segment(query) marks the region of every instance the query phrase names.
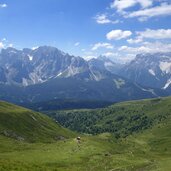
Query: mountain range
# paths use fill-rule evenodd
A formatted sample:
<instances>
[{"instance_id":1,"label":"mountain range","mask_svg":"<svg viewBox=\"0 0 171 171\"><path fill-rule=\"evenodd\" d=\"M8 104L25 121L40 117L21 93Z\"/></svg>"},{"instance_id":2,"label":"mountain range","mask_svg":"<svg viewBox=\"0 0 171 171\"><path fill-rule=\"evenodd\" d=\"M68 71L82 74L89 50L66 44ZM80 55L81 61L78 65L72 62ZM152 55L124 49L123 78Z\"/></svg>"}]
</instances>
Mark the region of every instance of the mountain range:
<instances>
[{"instance_id":1,"label":"mountain range","mask_svg":"<svg viewBox=\"0 0 171 171\"><path fill-rule=\"evenodd\" d=\"M86 61L85 59L67 54L54 47L46 46L42 46L34 50L26 48L22 50L18 50L13 48L2 49L0 53L0 99L12 102L19 103L38 102L56 99L71 99L88 100L119 101L165 96L169 95L169 89L171 81L170 75L171 73L171 53L163 54L164 53L152 54L140 54L132 61L128 64L124 65L117 64L108 58L103 56Z\"/></svg>"},{"instance_id":2,"label":"mountain range","mask_svg":"<svg viewBox=\"0 0 171 171\"><path fill-rule=\"evenodd\" d=\"M146 53L148 54L138 54L134 60L133 60L122 68L120 73L123 77L127 78L132 81L142 85L143 86L151 87L156 88L164 89L165 90L169 90L171 85L171 53L158 53L152 54Z\"/></svg>"}]
</instances>

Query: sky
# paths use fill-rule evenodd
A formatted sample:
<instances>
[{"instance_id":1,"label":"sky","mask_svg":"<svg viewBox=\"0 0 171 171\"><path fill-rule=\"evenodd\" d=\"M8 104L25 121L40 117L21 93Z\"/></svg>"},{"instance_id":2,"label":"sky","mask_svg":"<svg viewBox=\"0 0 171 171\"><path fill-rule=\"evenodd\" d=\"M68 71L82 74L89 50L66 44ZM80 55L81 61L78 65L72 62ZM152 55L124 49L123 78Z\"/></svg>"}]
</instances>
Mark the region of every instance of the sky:
<instances>
[{"instance_id":1,"label":"sky","mask_svg":"<svg viewBox=\"0 0 171 171\"><path fill-rule=\"evenodd\" d=\"M104 55L115 61L124 63L129 61L134 58L137 53L144 53L167 52L171 51L171 0L0 0L0 49L9 47L13 47L18 49L27 48L34 48L45 45L54 46L63 51L76 56L80 56L88 59L102 55Z\"/></svg>"}]
</instances>

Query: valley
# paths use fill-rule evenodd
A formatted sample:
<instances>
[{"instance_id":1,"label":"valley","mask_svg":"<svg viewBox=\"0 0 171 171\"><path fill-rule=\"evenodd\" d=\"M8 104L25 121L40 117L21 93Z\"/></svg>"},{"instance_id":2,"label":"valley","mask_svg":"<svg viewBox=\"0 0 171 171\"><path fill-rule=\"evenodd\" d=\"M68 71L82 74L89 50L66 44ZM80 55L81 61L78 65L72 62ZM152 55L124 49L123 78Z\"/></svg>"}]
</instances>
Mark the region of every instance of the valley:
<instances>
[{"instance_id":1,"label":"valley","mask_svg":"<svg viewBox=\"0 0 171 171\"><path fill-rule=\"evenodd\" d=\"M17 170L23 170L27 171L32 170L44 170L75 171L90 170L95 171L114 170L125 171L123 170L134 171L139 171L143 170L148 171L168 171L171 166L170 163L171 159L170 155L171 149L171 132L170 97L166 98L137 101L133 101L116 104L103 109L91 109L81 110L80 112L73 110L69 111L72 115L73 120L77 120L78 123L77 128L82 128L80 123L86 124L87 122L86 117L93 121L93 115L96 119L95 125L104 127L110 122L110 127L120 130L116 133L121 136L116 136L115 132L106 129L102 131L96 132L92 136L93 130L90 123L89 130L91 130L91 134L83 134L88 131L82 130L75 132L62 128L59 124L45 116L36 112L33 112L27 109L15 106L5 102L0 103L1 116L0 123L0 170L4 171ZM141 127L138 128L136 124L140 125L145 122L142 118L146 116L150 122ZM59 111L61 117L67 115L69 121L71 120L70 115L65 111ZM62 123L58 117L56 112L49 112ZM81 137L80 143L76 140L77 136ZM92 111L99 110L102 110L96 114ZM80 116L80 122L77 118L78 113ZM84 118L85 122L81 121L82 116ZM145 115L143 114L142 108L144 108ZM102 118L98 121L98 115ZM73 125L71 121L70 125L71 129ZM122 110L113 110L117 108ZM106 113L110 110L110 114ZM127 119L123 119L125 115ZM128 119L132 118L132 122ZM62 125L66 125L64 121ZM5 130L8 134L4 134ZM35 126L34 122L38 123ZM23 138L18 139L19 136ZM131 128L137 128L137 129L130 129ZM108 131L112 133L107 133Z\"/></svg>"},{"instance_id":2,"label":"valley","mask_svg":"<svg viewBox=\"0 0 171 171\"><path fill-rule=\"evenodd\" d=\"M148 99L149 100L132 101L117 103L105 108L99 109L87 109L69 110L49 111L45 111L46 114L52 117L57 120L60 124L73 130L85 133L94 134L109 132L113 134L117 137L126 137L131 134L137 133L145 130L150 129L155 125L159 123L167 121L167 119L171 117L171 97L166 97L168 98Z\"/></svg>"}]
</instances>

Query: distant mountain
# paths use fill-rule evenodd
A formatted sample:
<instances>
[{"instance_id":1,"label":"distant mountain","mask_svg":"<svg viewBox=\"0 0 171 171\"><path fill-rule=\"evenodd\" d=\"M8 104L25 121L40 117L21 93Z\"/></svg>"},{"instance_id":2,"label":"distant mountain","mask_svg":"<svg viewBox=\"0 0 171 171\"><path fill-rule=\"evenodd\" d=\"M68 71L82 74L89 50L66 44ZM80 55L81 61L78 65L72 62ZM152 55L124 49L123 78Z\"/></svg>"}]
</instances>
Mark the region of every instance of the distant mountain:
<instances>
[{"instance_id":1,"label":"distant mountain","mask_svg":"<svg viewBox=\"0 0 171 171\"><path fill-rule=\"evenodd\" d=\"M6 79L6 74L4 73L6 73L4 69L5 68L0 67L0 80L1 84L3 81L3 83L8 81Z\"/></svg>"},{"instance_id":2,"label":"distant mountain","mask_svg":"<svg viewBox=\"0 0 171 171\"><path fill-rule=\"evenodd\" d=\"M130 80L143 86L152 87L154 88L167 89L171 86L171 53L157 53L153 54L141 54L137 55L135 59L125 66L123 67L119 74Z\"/></svg>"},{"instance_id":3,"label":"distant mountain","mask_svg":"<svg viewBox=\"0 0 171 171\"><path fill-rule=\"evenodd\" d=\"M94 80L87 81L74 78L58 78L50 80L44 83L29 86L25 87L21 87L12 85L8 85L0 84L0 99L19 104L21 105L27 103L33 103L52 100L53 99L70 99L89 100L93 100L106 101L115 102L136 99L150 98L155 97L164 96L168 95L164 91L150 88L145 88L138 85L132 83L120 77L116 76L115 78L111 79L112 78L105 79L98 81L92 81Z\"/></svg>"},{"instance_id":4,"label":"distant mountain","mask_svg":"<svg viewBox=\"0 0 171 171\"><path fill-rule=\"evenodd\" d=\"M34 50L28 49L18 50L11 48L3 49L0 54L0 81L7 84L14 85L26 86L45 82L49 80L62 77L63 78L74 77L86 80L100 80L106 77L106 75L110 75L110 73L106 71L107 72L102 72L99 70L95 70L89 66L88 62L83 59L84 58L79 57L75 57L65 53L61 51L56 48L47 46L43 46Z\"/></svg>"},{"instance_id":5,"label":"distant mountain","mask_svg":"<svg viewBox=\"0 0 171 171\"><path fill-rule=\"evenodd\" d=\"M106 70L114 74L118 74L119 70L124 66L121 64L119 64L114 62L108 58L104 56L99 56L98 58L94 58L88 61L90 67L102 70L104 70L102 71Z\"/></svg>"},{"instance_id":6,"label":"distant mountain","mask_svg":"<svg viewBox=\"0 0 171 171\"><path fill-rule=\"evenodd\" d=\"M122 75L120 71L121 66L117 64L105 57L101 57L87 61L80 57L72 56L61 51L54 47L43 46L34 50L28 49L19 50L12 48L2 49L0 56L0 99L16 103L20 103L38 102L47 101L55 99L70 99L91 100L112 101L112 102L136 99L149 98L168 95L166 92L159 89L150 88L139 85L137 82L133 83L126 78L124 69ZM120 74L123 76L118 76Z\"/></svg>"}]
</instances>

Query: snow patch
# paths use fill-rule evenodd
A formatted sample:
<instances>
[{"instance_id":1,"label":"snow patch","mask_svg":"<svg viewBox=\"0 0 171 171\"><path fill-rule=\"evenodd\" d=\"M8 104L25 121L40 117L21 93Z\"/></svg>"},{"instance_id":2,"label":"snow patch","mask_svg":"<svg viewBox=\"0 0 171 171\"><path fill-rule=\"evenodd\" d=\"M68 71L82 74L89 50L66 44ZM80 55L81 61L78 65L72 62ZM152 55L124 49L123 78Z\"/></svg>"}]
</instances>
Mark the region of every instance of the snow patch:
<instances>
[{"instance_id":1,"label":"snow patch","mask_svg":"<svg viewBox=\"0 0 171 171\"><path fill-rule=\"evenodd\" d=\"M57 77L62 75L62 72L60 72L57 76Z\"/></svg>"},{"instance_id":2,"label":"snow patch","mask_svg":"<svg viewBox=\"0 0 171 171\"><path fill-rule=\"evenodd\" d=\"M134 84L143 91L148 92L157 97L159 96L155 93L154 89L146 89L137 84Z\"/></svg>"},{"instance_id":3,"label":"snow patch","mask_svg":"<svg viewBox=\"0 0 171 171\"><path fill-rule=\"evenodd\" d=\"M22 82L23 86L28 86L29 84L28 80L26 78L22 78Z\"/></svg>"},{"instance_id":4,"label":"snow patch","mask_svg":"<svg viewBox=\"0 0 171 171\"><path fill-rule=\"evenodd\" d=\"M171 62L160 62L160 65L159 66L162 72L165 72L167 74L171 72Z\"/></svg>"},{"instance_id":5,"label":"snow patch","mask_svg":"<svg viewBox=\"0 0 171 171\"><path fill-rule=\"evenodd\" d=\"M113 80L115 84L117 89L118 89L122 88L125 84L125 80L121 79L115 79Z\"/></svg>"},{"instance_id":6,"label":"snow patch","mask_svg":"<svg viewBox=\"0 0 171 171\"><path fill-rule=\"evenodd\" d=\"M32 61L33 60L33 56L29 55L28 56L30 61Z\"/></svg>"},{"instance_id":7,"label":"snow patch","mask_svg":"<svg viewBox=\"0 0 171 171\"><path fill-rule=\"evenodd\" d=\"M171 79L170 78L162 89L167 89L171 83Z\"/></svg>"},{"instance_id":8,"label":"snow patch","mask_svg":"<svg viewBox=\"0 0 171 171\"><path fill-rule=\"evenodd\" d=\"M151 75L155 76L155 72L151 69L148 70Z\"/></svg>"}]
</instances>

